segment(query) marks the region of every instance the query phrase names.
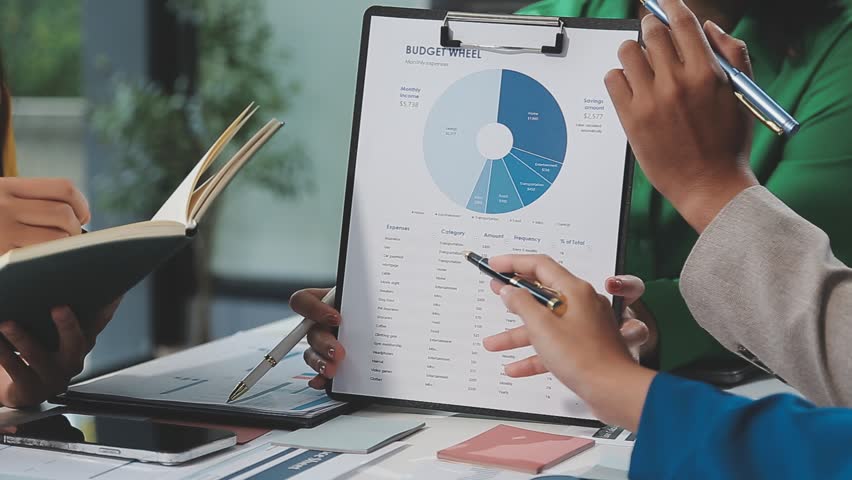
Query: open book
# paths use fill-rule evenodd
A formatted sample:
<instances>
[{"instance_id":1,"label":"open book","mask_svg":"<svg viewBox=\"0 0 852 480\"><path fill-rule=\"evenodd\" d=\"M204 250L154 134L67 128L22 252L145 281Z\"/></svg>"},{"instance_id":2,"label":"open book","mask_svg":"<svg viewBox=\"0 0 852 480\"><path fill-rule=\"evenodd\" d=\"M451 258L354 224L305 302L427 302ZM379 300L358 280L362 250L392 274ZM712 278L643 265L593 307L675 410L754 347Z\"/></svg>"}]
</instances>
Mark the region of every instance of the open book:
<instances>
[{"instance_id":1,"label":"open book","mask_svg":"<svg viewBox=\"0 0 852 480\"><path fill-rule=\"evenodd\" d=\"M198 224L211 204L238 172L284 123L272 119L234 154L232 158L200 185L201 178L226 146L258 109L252 104L237 117L196 165L150 221L134 223L12 250L0 257L0 321L14 320L47 348L54 349L58 346L58 336L49 312L53 306L69 305L82 321L127 291L191 241Z\"/></svg>"}]
</instances>

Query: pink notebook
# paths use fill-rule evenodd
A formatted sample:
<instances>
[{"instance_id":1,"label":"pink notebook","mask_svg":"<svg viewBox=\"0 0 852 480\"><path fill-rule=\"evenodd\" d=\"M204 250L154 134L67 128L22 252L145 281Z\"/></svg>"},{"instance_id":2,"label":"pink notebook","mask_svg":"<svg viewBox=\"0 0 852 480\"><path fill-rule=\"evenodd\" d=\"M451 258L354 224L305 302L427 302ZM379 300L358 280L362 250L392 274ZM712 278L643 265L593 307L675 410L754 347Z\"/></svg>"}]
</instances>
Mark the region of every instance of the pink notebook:
<instances>
[{"instance_id":1,"label":"pink notebook","mask_svg":"<svg viewBox=\"0 0 852 480\"><path fill-rule=\"evenodd\" d=\"M594 446L595 440L540 432L503 425L499 425L466 441L440 451L437 455L439 459L488 466L495 466L528 473L536 474Z\"/></svg>"}]
</instances>

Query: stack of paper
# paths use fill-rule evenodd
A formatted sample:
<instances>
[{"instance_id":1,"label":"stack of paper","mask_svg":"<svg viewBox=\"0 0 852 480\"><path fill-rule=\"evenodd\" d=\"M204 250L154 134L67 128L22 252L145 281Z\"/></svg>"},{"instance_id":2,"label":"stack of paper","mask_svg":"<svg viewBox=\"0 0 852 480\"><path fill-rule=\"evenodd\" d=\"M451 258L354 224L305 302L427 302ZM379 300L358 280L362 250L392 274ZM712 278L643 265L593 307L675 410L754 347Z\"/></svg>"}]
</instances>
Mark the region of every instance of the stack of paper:
<instances>
[{"instance_id":1,"label":"stack of paper","mask_svg":"<svg viewBox=\"0 0 852 480\"><path fill-rule=\"evenodd\" d=\"M402 439L416 432L425 427L425 423L418 419L408 420L343 415L316 427L302 429L273 436L271 442L283 445L300 448L342 453L363 454L370 453L391 443Z\"/></svg>"},{"instance_id":2,"label":"stack of paper","mask_svg":"<svg viewBox=\"0 0 852 480\"><path fill-rule=\"evenodd\" d=\"M249 444L178 466L167 466L131 461L29 448L5 446L0 445L0 462L3 466L2 478L28 479L103 480L214 480L220 479L237 480L289 479L298 480L314 480L333 479L383 458L401 449L405 444L395 443L368 455L351 455L291 448L271 443L262 437Z\"/></svg>"}]
</instances>

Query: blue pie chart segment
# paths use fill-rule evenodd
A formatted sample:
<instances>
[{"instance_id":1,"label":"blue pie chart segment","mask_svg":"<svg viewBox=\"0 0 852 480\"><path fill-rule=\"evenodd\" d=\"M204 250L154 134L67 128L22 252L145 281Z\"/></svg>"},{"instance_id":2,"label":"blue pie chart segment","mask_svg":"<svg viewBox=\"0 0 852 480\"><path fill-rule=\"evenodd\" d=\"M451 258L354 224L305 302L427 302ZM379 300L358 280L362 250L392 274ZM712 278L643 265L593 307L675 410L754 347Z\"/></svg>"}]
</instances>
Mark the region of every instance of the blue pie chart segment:
<instances>
[{"instance_id":1,"label":"blue pie chart segment","mask_svg":"<svg viewBox=\"0 0 852 480\"><path fill-rule=\"evenodd\" d=\"M498 122L505 125L512 131L514 138L513 152L518 150L539 158L560 162L564 161L567 139L565 122L560 107L549 91L538 82L530 77L515 71L503 70L498 115Z\"/></svg>"},{"instance_id":2,"label":"blue pie chart segment","mask_svg":"<svg viewBox=\"0 0 852 480\"><path fill-rule=\"evenodd\" d=\"M524 163L517 159L512 152L503 160L517 190L521 200L524 205L528 205L532 203L544 194L552 183L532 169Z\"/></svg>"},{"instance_id":3,"label":"blue pie chart segment","mask_svg":"<svg viewBox=\"0 0 852 480\"><path fill-rule=\"evenodd\" d=\"M486 159L478 150L476 140L478 132L484 125L495 122L498 115L498 99L500 94L501 70L488 70L472 74L451 85L441 96L431 111L427 120L424 139L424 153L429 171L439 188L456 204L466 207L471 200L473 190L482 174ZM484 213L484 203L483 210L475 210Z\"/></svg>"},{"instance_id":4,"label":"blue pie chart segment","mask_svg":"<svg viewBox=\"0 0 852 480\"><path fill-rule=\"evenodd\" d=\"M514 159L518 160L552 184L556 179L561 169L562 164L554 160L528 153L515 148L511 152Z\"/></svg>"},{"instance_id":5,"label":"blue pie chart segment","mask_svg":"<svg viewBox=\"0 0 852 480\"><path fill-rule=\"evenodd\" d=\"M488 199L489 188L491 180L493 161L486 161L476 185L471 195L467 205L468 209L476 212L485 213Z\"/></svg>"},{"instance_id":6,"label":"blue pie chart segment","mask_svg":"<svg viewBox=\"0 0 852 480\"><path fill-rule=\"evenodd\" d=\"M488 201L485 213L492 213L496 214L512 212L524 207L524 205L518 191L518 187L503 159L490 161L491 171Z\"/></svg>"},{"instance_id":7,"label":"blue pie chart segment","mask_svg":"<svg viewBox=\"0 0 852 480\"><path fill-rule=\"evenodd\" d=\"M477 213L500 214L515 211L531 204L541 197L557 179L565 160L567 144L567 129L562 111L551 93L537 81L527 75L511 70L494 69L474 73L452 84L437 101L428 117L424 135L424 151L426 163L434 182L445 195L458 205Z\"/></svg>"}]
</instances>

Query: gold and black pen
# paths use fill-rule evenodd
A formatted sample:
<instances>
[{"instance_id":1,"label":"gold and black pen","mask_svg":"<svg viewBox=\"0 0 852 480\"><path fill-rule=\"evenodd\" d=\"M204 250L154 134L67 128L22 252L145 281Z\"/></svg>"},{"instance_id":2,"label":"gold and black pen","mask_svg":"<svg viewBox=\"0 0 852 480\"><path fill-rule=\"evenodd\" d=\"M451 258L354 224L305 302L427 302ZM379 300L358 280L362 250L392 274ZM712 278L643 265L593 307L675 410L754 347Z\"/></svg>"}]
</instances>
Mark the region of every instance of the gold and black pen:
<instances>
[{"instance_id":1,"label":"gold and black pen","mask_svg":"<svg viewBox=\"0 0 852 480\"><path fill-rule=\"evenodd\" d=\"M550 288L544 286L536 281L530 281L515 273L504 273L498 272L489 266L488 259L470 251L465 251L464 255L467 260L478 267L480 271L497 280L505 284L510 285L527 290L537 301L549 309L555 314L560 316L564 314L567 308L564 297L558 292Z\"/></svg>"}]
</instances>

